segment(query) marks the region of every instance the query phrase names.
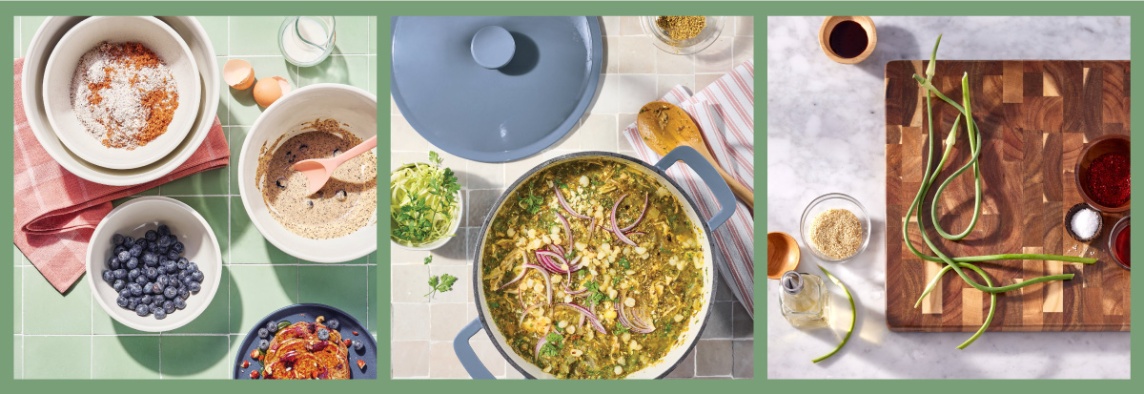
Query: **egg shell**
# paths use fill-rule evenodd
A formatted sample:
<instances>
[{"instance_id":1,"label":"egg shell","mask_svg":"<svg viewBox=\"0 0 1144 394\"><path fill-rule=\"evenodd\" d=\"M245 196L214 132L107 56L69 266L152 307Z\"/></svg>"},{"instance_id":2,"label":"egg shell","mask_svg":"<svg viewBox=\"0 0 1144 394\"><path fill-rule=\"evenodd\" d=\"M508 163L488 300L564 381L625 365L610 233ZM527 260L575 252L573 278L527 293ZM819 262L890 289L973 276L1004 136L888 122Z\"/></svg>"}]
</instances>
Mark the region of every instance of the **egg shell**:
<instances>
[{"instance_id":1,"label":"egg shell","mask_svg":"<svg viewBox=\"0 0 1144 394\"><path fill-rule=\"evenodd\" d=\"M240 59L232 59L227 61L224 67L224 79L229 86L237 90L244 90L249 88L254 85L255 80L255 76L253 68L248 61Z\"/></svg>"}]
</instances>

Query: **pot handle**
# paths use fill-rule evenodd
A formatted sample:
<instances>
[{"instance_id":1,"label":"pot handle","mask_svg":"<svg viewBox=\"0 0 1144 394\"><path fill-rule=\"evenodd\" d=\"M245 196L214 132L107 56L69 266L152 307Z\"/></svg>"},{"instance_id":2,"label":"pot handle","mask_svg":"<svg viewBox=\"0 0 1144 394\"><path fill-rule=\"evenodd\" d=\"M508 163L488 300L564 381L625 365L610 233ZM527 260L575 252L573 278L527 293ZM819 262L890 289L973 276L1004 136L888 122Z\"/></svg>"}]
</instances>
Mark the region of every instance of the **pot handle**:
<instances>
[{"instance_id":1,"label":"pot handle","mask_svg":"<svg viewBox=\"0 0 1144 394\"><path fill-rule=\"evenodd\" d=\"M469 342L471 338L483 329L480 319L475 319L460 330L454 340L454 350L459 360L464 368L473 379L486 380L496 379L478 357Z\"/></svg>"},{"instance_id":2,"label":"pot handle","mask_svg":"<svg viewBox=\"0 0 1144 394\"><path fill-rule=\"evenodd\" d=\"M698 174L714 195L720 207L719 211L714 214L708 221L709 228L713 232L727 221L733 214L736 208L736 199L730 188L717 171L706 159L693 148L686 146L680 146L671 151L654 165L665 172L677 162L682 161Z\"/></svg>"}]
</instances>

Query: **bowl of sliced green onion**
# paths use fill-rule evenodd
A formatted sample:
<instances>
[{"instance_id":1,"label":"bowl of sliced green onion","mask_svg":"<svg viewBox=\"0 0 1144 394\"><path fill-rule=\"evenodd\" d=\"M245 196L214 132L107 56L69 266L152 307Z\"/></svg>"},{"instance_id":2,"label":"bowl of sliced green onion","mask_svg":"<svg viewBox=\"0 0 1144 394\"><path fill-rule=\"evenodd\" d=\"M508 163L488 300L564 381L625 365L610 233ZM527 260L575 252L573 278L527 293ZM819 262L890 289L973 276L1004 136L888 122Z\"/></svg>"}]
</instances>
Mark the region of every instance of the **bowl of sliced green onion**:
<instances>
[{"instance_id":1,"label":"bowl of sliced green onion","mask_svg":"<svg viewBox=\"0 0 1144 394\"><path fill-rule=\"evenodd\" d=\"M434 250L448 243L455 235L462 219L463 205L462 196L457 178L450 168L442 166L440 157L434 152L430 152L430 162L405 164L392 171L390 188L391 200L391 240L394 245L405 249L423 251Z\"/></svg>"}]
</instances>

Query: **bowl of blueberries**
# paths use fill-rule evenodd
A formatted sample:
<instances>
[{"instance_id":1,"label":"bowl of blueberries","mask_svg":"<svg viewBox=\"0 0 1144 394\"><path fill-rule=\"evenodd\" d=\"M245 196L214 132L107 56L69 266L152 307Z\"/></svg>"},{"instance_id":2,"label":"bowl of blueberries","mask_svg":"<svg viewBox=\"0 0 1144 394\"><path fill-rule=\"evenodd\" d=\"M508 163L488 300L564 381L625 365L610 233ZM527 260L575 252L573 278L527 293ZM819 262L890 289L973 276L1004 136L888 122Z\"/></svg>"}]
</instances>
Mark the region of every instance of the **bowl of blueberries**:
<instances>
[{"instance_id":1,"label":"bowl of blueberries","mask_svg":"<svg viewBox=\"0 0 1144 394\"><path fill-rule=\"evenodd\" d=\"M112 210L95 229L87 249L87 271L92 277L88 282L95 299L110 316L123 325L145 332L169 331L184 326L199 316L211 302L219 286L222 268L221 251L213 231L201 215L188 205L168 197L138 197L130 200Z\"/></svg>"}]
</instances>

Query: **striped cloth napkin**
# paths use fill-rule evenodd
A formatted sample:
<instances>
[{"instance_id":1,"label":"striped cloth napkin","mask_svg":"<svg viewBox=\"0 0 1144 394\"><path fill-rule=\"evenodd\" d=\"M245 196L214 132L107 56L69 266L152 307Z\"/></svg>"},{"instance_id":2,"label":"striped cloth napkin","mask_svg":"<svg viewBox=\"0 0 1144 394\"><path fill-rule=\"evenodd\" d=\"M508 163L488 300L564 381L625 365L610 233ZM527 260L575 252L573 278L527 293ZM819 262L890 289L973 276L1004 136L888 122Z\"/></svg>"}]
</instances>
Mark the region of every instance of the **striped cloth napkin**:
<instances>
[{"instance_id":1,"label":"striped cloth napkin","mask_svg":"<svg viewBox=\"0 0 1144 394\"><path fill-rule=\"evenodd\" d=\"M753 61L746 61L699 92L691 96L683 86L675 87L661 99L681 107L695 119L715 158L724 169L753 191L754 165L754 139L753 116L754 107L753 80L754 74ZM753 219L746 206L737 200L737 210L725 225L714 231L713 238L717 250L716 263L722 278L753 319L753 242L754 238ZM666 172L695 199L704 217L709 217L719 208L714 197L695 173L684 165L675 165ZM634 122L622 132L641 159L650 163L656 163L661 158L642 141Z\"/></svg>"},{"instance_id":2,"label":"striped cloth napkin","mask_svg":"<svg viewBox=\"0 0 1144 394\"><path fill-rule=\"evenodd\" d=\"M22 100L22 79L23 59L17 59L14 68L14 243L58 292L64 293L84 274L87 245L94 229L112 208L112 200L132 195L179 178L228 165L230 152L226 137L217 117L207 137L197 151L172 173L151 182L134 186L116 187L94 183L75 176L56 163L38 142L29 125Z\"/></svg>"}]
</instances>

